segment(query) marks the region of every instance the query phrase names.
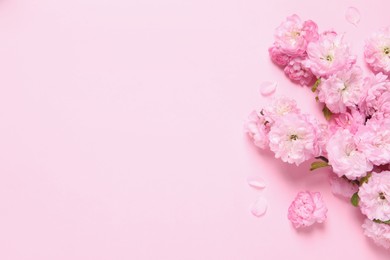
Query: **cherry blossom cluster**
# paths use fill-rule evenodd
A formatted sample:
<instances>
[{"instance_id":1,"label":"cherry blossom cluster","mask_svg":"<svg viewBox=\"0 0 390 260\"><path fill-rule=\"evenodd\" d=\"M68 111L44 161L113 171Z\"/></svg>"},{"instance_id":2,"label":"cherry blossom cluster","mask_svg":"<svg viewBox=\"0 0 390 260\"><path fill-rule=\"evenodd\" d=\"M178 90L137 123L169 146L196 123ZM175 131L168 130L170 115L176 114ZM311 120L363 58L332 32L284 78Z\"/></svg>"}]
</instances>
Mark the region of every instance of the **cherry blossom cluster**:
<instances>
[{"instance_id":1,"label":"cherry blossom cluster","mask_svg":"<svg viewBox=\"0 0 390 260\"><path fill-rule=\"evenodd\" d=\"M294 100L284 97L275 98L270 105L251 113L245 125L246 132L253 141L255 145L262 149L269 149L284 162L297 165L312 159L311 170L323 167L331 168L330 183L332 192L336 195L348 198L366 217L363 227L365 235L373 239L377 244L390 249L390 81L390 26L373 34L366 42L364 48L364 60L369 71L365 72L364 67L356 65L356 56L352 54L349 44L344 41L344 36L331 30L319 33L317 24L311 20L302 21L296 14L288 17L275 31L275 41L269 51L271 60L283 69L286 75L294 82L311 87L316 101L322 107L325 118L320 120L309 114L302 113ZM324 222L327 210L320 193L308 192L300 192L288 210L288 217L295 227L308 226L316 222Z\"/></svg>"}]
</instances>

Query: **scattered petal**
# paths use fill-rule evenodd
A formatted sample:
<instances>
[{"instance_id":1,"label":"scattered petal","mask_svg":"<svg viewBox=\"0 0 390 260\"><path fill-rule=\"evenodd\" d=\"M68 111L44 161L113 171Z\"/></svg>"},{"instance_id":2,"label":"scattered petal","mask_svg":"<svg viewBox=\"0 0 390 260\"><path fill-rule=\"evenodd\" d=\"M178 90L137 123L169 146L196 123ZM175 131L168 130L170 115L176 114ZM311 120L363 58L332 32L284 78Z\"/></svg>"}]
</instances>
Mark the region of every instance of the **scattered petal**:
<instances>
[{"instance_id":1,"label":"scattered petal","mask_svg":"<svg viewBox=\"0 0 390 260\"><path fill-rule=\"evenodd\" d=\"M360 13L358 9L354 7L349 7L346 12L345 16L347 21L355 26L357 26L360 21Z\"/></svg>"},{"instance_id":2,"label":"scattered petal","mask_svg":"<svg viewBox=\"0 0 390 260\"><path fill-rule=\"evenodd\" d=\"M253 203L251 208L251 212L254 216L259 217L263 216L266 212L267 211L268 203L266 199L262 197L260 197Z\"/></svg>"},{"instance_id":3,"label":"scattered petal","mask_svg":"<svg viewBox=\"0 0 390 260\"><path fill-rule=\"evenodd\" d=\"M250 176L252 177L248 177L247 181L249 186L250 186L256 189L262 189L266 187L266 183L265 183L264 179L260 178L262 177L254 176Z\"/></svg>"},{"instance_id":4,"label":"scattered petal","mask_svg":"<svg viewBox=\"0 0 390 260\"><path fill-rule=\"evenodd\" d=\"M261 95L266 96L272 95L275 91L277 86L277 83L275 82L266 81L262 83L261 83L260 87L260 91Z\"/></svg>"}]
</instances>

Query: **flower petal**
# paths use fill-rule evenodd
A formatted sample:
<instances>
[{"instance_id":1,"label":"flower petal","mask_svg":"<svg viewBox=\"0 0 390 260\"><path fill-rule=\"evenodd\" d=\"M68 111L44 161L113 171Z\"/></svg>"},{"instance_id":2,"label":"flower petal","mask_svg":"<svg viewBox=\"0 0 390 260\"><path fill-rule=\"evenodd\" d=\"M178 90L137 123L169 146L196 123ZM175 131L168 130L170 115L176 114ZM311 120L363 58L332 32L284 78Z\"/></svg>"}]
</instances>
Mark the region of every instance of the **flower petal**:
<instances>
[{"instance_id":1,"label":"flower petal","mask_svg":"<svg viewBox=\"0 0 390 260\"><path fill-rule=\"evenodd\" d=\"M247 178L248 185L256 189L264 189L266 187L266 183L265 183L264 179L260 178L262 177L255 176L251 176Z\"/></svg>"},{"instance_id":2,"label":"flower petal","mask_svg":"<svg viewBox=\"0 0 390 260\"><path fill-rule=\"evenodd\" d=\"M260 87L260 91L261 95L266 96L272 95L275 91L277 86L277 84L276 82L266 81L262 83L261 83Z\"/></svg>"},{"instance_id":3,"label":"flower petal","mask_svg":"<svg viewBox=\"0 0 390 260\"><path fill-rule=\"evenodd\" d=\"M360 13L358 9L354 7L349 7L346 12L345 16L347 21L352 24L356 26L357 26L360 21Z\"/></svg>"},{"instance_id":4,"label":"flower petal","mask_svg":"<svg viewBox=\"0 0 390 260\"><path fill-rule=\"evenodd\" d=\"M251 212L254 216L259 217L263 216L266 212L267 211L268 203L266 199L262 197L260 197L252 204L251 208Z\"/></svg>"}]
</instances>

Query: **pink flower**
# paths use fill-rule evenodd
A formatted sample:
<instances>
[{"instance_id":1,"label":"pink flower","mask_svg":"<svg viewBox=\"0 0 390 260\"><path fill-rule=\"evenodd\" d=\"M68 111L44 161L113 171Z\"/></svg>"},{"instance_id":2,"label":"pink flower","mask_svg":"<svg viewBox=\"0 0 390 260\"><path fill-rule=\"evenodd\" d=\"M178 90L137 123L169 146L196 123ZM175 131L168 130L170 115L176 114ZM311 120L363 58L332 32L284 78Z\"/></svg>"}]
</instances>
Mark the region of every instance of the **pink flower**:
<instances>
[{"instance_id":1,"label":"pink flower","mask_svg":"<svg viewBox=\"0 0 390 260\"><path fill-rule=\"evenodd\" d=\"M378 72L382 72L387 74L390 73L390 27L386 28L373 34L371 38L366 41L364 53L366 63L370 66L373 71Z\"/></svg>"},{"instance_id":2,"label":"pink flower","mask_svg":"<svg viewBox=\"0 0 390 260\"><path fill-rule=\"evenodd\" d=\"M362 95L364 87L364 81L362 69L355 65L352 69L345 70L337 72L328 78L323 80L318 88L319 91L318 94L319 101L324 102L331 112L336 113L345 113L348 108L353 108L357 106L362 99Z\"/></svg>"},{"instance_id":3,"label":"pink flower","mask_svg":"<svg viewBox=\"0 0 390 260\"><path fill-rule=\"evenodd\" d=\"M313 192L308 191L304 192L299 192L294 200L290 206L288 210L288 218L292 223L295 228L306 227L304 226L309 226L317 222L320 223L324 222L326 220L327 208L324 202L320 193L318 192Z\"/></svg>"},{"instance_id":4,"label":"pink flower","mask_svg":"<svg viewBox=\"0 0 390 260\"><path fill-rule=\"evenodd\" d=\"M373 166L368 160L362 151L359 151L355 142L354 137L348 130L338 130L329 140L327 144L326 149L328 154L328 158L333 170L339 177L346 176L348 179L353 180L362 177L366 175L368 171L372 170Z\"/></svg>"},{"instance_id":5,"label":"pink flower","mask_svg":"<svg viewBox=\"0 0 390 260\"><path fill-rule=\"evenodd\" d=\"M288 114L293 113L300 113L300 112L299 108L298 108L295 100L285 97L280 97L273 99L271 105L267 107L263 110L263 112L266 118L266 120L272 124L280 118Z\"/></svg>"},{"instance_id":6,"label":"pink flower","mask_svg":"<svg viewBox=\"0 0 390 260\"><path fill-rule=\"evenodd\" d=\"M374 76L366 77L366 86L364 95L365 97L359 104L360 109L368 116L372 116L380 120L386 118L390 116L390 82L387 76L381 73L379 73Z\"/></svg>"},{"instance_id":7,"label":"pink flower","mask_svg":"<svg viewBox=\"0 0 390 260\"><path fill-rule=\"evenodd\" d=\"M287 65L284 69L284 71L289 78L293 81L298 83L303 86L307 86L309 85L313 82L314 76L310 70L309 70L305 67L303 65L304 58L300 57L295 57L289 61Z\"/></svg>"},{"instance_id":8,"label":"pink flower","mask_svg":"<svg viewBox=\"0 0 390 260\"><path fill-rule=\"evenodd\" d=\"M305 53L308 42L318 39L317 25L312 21L302 22L299 16L295 15L290 16L276 29L275 36L275 44L280 47L281 51L286 54L293 57L299 56Z\"/></svg>"},{"instance_id":9,"label":"pink flower","mask_svg":"<svg viewBox=\"0 0 390 260\"><path fill-rule=\"evenodd\" d=\"M255 111L253 111L249 116L246 123L245 124L245 131L253 141L256 146L262 149L265 149L268 145L269 141L268 140L269 125L268 127L267 122L264 116L259 113Z\"/></svg>"},{"instance_id":10,"label":"pink flower","mask_svg":"<svg viewBox=\"0 0 390 260\"><path fill-rule=\"evenodd\" d=\"M338 130L341 129L345 129L349 130L352 134L354 134L358 131L359 127L363 126L365 122L365 116L363 115L358 111L352 108L351 112L342 113L334 115L329 123L329 128L332 133L334 133Z\"/></svg>"},{"instance_id":11,"label":"pink flower","mask_svg":"<svg viewBox=\"0 0 390 260\"><path fill-rule=\"evenodd\" d=\"M268 49L272 61L276 64L283 67L287 65L291 58L290 56L281 51L280 47L274 45Z\"/></svg>"},{"instance_id":12,"label":"pink flower","mask_svg":"<svg viewBox=\"0 0 390 260\"><path fill-rule=\"evenodd\" d=\"M350 199L354 193L358 192L358 185L355 184L343 178L338 177L336 174L330 172L329 177L329 181L331 188L332 193L337 196L340 196L344 198Z\"/></svg>"},{"instance_id":13,"label":"pink flower","mask_svg":"<svg viewBox=\"0 0 390 260\"><path fill-rule=\"evenodd\" d=\"M384 172L377 173L373 172L367 183L362 184L359 190L358 194L360 199L359 204L362 213L366 215L369 219L374 220L386 221L390 220L390 171L382 171Z\"/></svg>"},{"instance_id":14,"label":"pink flower","mask_svg":"<svg viewBox=\"0 0 390 260\"><path fill-rule=\"evenodd\" d=\"M390 163L390 118L384 121L380 121L371 119L365 126L360 127L355 138L358 143L358 147L373 164L378 165L382 165Z\"/></svg>"},{"instance_id":15,"label":"pink flower","mask_svg":"<svg viewBox=\"0 0 390 260\"><path fill-rule=\"evenodd\" d=\"M376 244L383 247L387 249L390 249L390 225L380 223L376 223L372 220L366 219L363 225L362 226L364 230L364 234L368 237L372 239Z\"/></svg>"},{"instance_id":16,"label":"pink flower","mask_svg":"<svg viewBox=\"0 0 390 260\"><path fill-rule=\"evenodd\" d=\"M310 42L307 47L308 58L303 64L312 71L315 76L320 77L327 77L336 72L343 70L347 70L356 62L356 57L350 54L350 50L348 45L343 42L343 36L337 34L333 32L328 32L321 35L318 41L314 42Z\"/></svg>"},{"instance_id":17,"label":"pink flower","mask_svg":"<svg viewBox=\"0 0 390 260\"><path fill-rule=\"evenodd\" d=\"M319 130L318 126L314 125L306 116L298 114L290 113L278 119L271 128L270 132L269 132L270 148L275 154L275 158L281 158L282 161L298 165L311 158L318 155L319 150L317 141L318 141Z\"/></svg>"}]
</instances>

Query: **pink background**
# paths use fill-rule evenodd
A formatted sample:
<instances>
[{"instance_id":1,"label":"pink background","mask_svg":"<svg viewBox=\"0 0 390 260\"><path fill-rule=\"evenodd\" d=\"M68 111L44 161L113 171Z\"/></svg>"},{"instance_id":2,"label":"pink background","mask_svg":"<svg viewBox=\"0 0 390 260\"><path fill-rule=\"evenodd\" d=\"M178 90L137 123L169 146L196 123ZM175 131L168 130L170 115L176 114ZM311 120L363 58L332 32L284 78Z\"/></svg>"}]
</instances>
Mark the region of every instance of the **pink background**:
<instances>
[{"instance_id":1,"label":"pink background","mask_svg":"<svg viewBox=\"0 0 390 260\"><path fill-rule=\"evenodd\" d=\"M390 254L365 238L361 230L362 218L357 209L330 194L325 171L308 173L309 162L298 168L279 163L268 153L260 153L249 142L242 132L243 121L253 108L263 106L268 100L259 96L258 87L263 80L279 81L278 94L286 94L298 99L303 110L308 112L316 106L309 90L290 83L268 58L267 48L273 42L273 31L286 16L294 13L317 22L321 30L333 28L339 32L345 32L361 62L363 40L372 32L388 24L389 1L333 1L187 0L0 0L0 259L4 260L169 259L211 259L389 259ZM300 231L293 229L286 216L288 206L297 192L306 189L322 192L329 209L326 224ZM249 211L249 206L260 194L269 200L269 210L263 218L254 218ZM357 28L346 22L344 14L350 4L361 10L361 22ZM262 176L268 183L262 194L250 188L245 181L249 175Z\"/></svg>"}]
</instances>

